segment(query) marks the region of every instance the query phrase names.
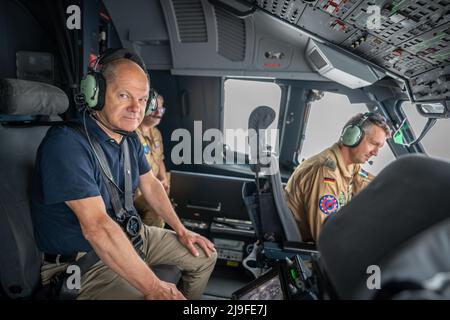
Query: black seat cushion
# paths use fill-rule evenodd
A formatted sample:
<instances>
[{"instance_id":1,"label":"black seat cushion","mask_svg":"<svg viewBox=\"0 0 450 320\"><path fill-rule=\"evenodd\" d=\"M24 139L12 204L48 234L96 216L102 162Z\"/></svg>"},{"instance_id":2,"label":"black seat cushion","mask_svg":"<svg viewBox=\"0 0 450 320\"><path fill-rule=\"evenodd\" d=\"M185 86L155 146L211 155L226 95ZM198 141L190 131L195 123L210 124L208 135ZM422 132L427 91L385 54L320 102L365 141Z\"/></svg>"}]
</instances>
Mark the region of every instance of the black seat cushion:
<instances>
[{"instance_id":1,"label":"black seat cushion","mask_svg":"<svg viewBox=\"0 0 450 320\"><path fill-rule=\"evenodd\" d=\"M39 145L47 131L49 127L37 126L16 126L22 121L20 115L42 115L60 119L57 114L65 112L68 107L68 98L61 89L44 83L14 79L0 79L0 116L7 116L9 123L0 123L0 242L2 246L2 252L0 256L0 282L3 289L10 298L18 298L29 297L40 283L40 273L41 255L35 243L30 213L29 196L31 182L36 154Z\"/></svg>"},{"instance_id":2,"label":"black seat cushion","mask_svg":"<svg viewBox=\"0 0 450 320\"><path fill-rule=\"evenodd\" d=\"M0 257L0 275L1 283L6 293L13 298L28 297L39 283L41 258L40 253L35 243L29 205L29 187L34 166L36 151L48 128L44 127L11 128L0 125L0 181L0 242L2 246L2 253Z\"/></svg>"}]
</instances>

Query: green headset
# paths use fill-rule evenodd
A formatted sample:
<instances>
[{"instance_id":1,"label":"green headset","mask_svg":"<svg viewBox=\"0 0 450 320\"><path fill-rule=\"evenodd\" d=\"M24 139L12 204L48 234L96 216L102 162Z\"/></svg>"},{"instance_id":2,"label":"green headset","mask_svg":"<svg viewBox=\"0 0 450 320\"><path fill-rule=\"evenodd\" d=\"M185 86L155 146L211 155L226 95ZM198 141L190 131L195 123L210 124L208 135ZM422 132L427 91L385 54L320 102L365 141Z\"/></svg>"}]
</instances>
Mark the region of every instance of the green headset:
<instances>
[{"instance_id":1,"label":"green headset","mask_svg":"<svg viewBox=\"0 0 450 320\"><path fill-rule=\"evenodd\" d=\"M123 58L131 60L140 66L147 76L150 85L150 79L144 61L135 53L128 49L121 48L119 49L109 49L103 54L96 59L94 65L82 79L80 85L80 92L84 97L84 101L87 108L98 111L104 107L106 90L106 81L102 73L96 70L99 64L103 66L115 60L121 59ZM149 95L145 111L145 116L156 110L157 106L156 100L157 94L154 89L150 88Z\"/></svg>"},{"instance_id":2,"label":"green headset","mask_svg":"<svg viewBox=\"0 0 450 320\"><path fill-rule=\"evenodd\" d=\"M363 139L365 133L363 129L364 124L370 117L375 114L372 112L367 112L362 115L360 120L356 123L351 123L344 128L341 135L340 140L343 145L351 148L356 147L360 144Z\"/></svg>"}]
</instances>

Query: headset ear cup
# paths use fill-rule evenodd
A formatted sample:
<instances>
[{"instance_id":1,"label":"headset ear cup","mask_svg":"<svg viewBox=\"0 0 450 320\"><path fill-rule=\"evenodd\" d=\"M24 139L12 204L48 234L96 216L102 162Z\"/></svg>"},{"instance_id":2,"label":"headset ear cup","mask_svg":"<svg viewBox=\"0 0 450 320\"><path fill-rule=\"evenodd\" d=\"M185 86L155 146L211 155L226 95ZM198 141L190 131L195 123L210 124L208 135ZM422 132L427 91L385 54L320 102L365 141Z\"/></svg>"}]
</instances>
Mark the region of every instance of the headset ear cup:
<instances>
[{"instance_id":1,"label":"headset ear cup","mask_svg":"<svg viewBox=\"0 0 450 320\"><path fill-rule=\"evenodd\" d=\"M361 141L363 137L364 133L362 129L359 126L352 125L345 127L341 136L341 140L342 144L348 147L356 147Z\"/></svg>"},{"instance_id":2,"label":"headset ear cup","mask_svg":"<svg viewBox=\"0 0 450 320\"><path fill-rule=\"evenodd\" d=\"M96 78L98 86L98 102L96 107L95 110L102 110L105 104L106 88L106 81L104 77L101 73L95 73Z\"/></svg>"},{"instance_id":3,"label":"headset ear cup","mask_svg":"<svg viewBox=\"0 0 450 320\"><path fill-rule=\"evenodd\" d=\"M87 106L94 110L100 110L103 108L105 100L106 83L103 75L97 72L90 72L81 80L80 87L80 91L83 95Z\"/></svg>"},{"instance_id":4,"label":"headset ear cup","mask_svg":"<svg viewBox=\"0 0 450 320\"><path fill-rule=\"evenodd\" d=\"M80 85L80 92L84 97L86 104L89 108L95 109L98 103L98 89L95 74L91 73L89 73L81 80Z\"/></svg>"},{"instance_id":5,"label":"headset ear cup","mask_svg":"<svg viewBox=\"0 0 450 320\"><path fill-rule=\"evenodd\" d=\"M146 107L145 114L147 116L149 115L156 110L157 106L157 94L155 90L154 89L150 89L149 94L149 96Z\"/></svg>"},{"instance_id":6,"label":"headset ear cup","mask_svg":"<svg viewBox=\"0 0 450 320\"><path fill-rule=\"evenodd\" d=\"M357 141L354 146L355 147L357 147L362 141L364 137L365 133L365 131L360 127L358 127L360 131L360 135Z\"/></svg>"}]
</instances>

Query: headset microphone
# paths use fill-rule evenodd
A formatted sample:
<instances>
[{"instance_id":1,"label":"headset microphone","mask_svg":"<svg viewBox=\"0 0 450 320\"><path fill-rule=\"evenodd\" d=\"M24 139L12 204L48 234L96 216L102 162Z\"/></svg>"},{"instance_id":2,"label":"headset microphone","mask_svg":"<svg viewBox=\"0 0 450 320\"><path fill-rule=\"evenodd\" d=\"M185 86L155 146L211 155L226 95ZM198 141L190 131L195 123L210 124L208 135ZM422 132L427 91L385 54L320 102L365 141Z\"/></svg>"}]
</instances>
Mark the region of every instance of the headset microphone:
<instances>
[{"instance_id":1,"label":"headset microphone","mask_svg":"<svg viewBox=\"0 0 450 320\"><path fill-rule=\"evenodd\" d=\"M114 132L119 134L123 136L127 136L131 134L133 132L123 131L125 130L114 129L110 129Z\"/></svg>"},{"instance_id":2,"label":"headset microphone","mask_svg":"<svg viewBox=\"0 0 450 320\"><path fill-rule=\"evenodd\" d=\"M127 136L131 134L132 132L127 131L118 129L114 129L104 123L96 114L97 113L92 113L92 117L99 122L105 127L114 132L123 136Z\"/></svg>"}]
</instances>

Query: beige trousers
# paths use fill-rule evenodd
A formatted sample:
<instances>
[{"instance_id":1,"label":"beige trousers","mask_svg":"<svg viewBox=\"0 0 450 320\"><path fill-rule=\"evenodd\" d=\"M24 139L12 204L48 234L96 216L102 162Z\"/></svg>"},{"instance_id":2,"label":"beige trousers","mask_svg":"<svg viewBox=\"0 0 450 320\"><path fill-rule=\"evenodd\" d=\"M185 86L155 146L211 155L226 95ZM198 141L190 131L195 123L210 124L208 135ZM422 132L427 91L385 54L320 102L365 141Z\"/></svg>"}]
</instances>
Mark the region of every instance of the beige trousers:
<instances>
[{"instance_id":1,"label":"beige trousers","mask_svg":"<svg viewBox=\"0 0 450 320\"><path fill-rule=\"evenodd\" d=\"M201 248L197 247L200 254L198 258L194 256L181 244L173 231L156 227L143 226L141 234L144 242L141 249L145 256L145 260L148 266L165 264L166 265L175 265L182 270L182 280L180 291L189 299L200 299L215 265L217 256L215 252L209 259L205 254ZM144 298L143 294L114 272L100 260L83 275L81 279L81 288L77 299L97 299L102 300L109 299L132 300ZM63 264L49 263L44 262L41 268L41 275L44 286L55 273L67 269L68 263ZM79 254L78 258L82 256L84 254Z\"/></svg>"}]
</instances>

